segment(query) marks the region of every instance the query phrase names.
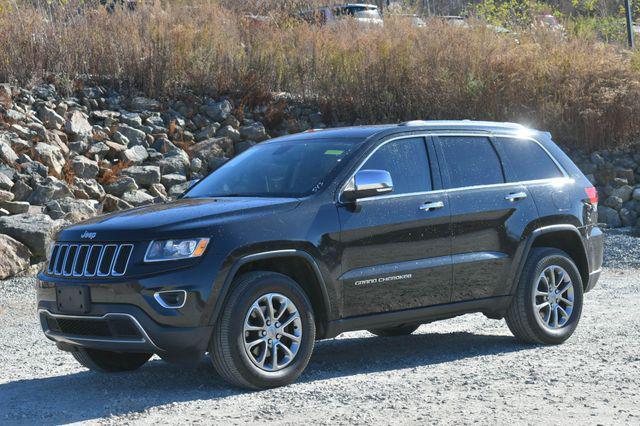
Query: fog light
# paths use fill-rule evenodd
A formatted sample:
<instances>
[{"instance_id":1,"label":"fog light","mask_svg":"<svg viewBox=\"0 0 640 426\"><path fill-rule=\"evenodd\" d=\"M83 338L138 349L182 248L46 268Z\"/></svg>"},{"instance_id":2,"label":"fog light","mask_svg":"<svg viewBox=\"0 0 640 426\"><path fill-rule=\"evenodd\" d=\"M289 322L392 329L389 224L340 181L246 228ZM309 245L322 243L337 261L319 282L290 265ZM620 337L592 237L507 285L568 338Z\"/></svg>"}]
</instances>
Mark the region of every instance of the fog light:
<instances>
[{"instance_id":1,"label":"fog light","mask_svg":"<svg viewBox=\"0 0 640 426\"><path fill-rule=\"evenodd\" d=\"M155 300L163 307L169 309L177 309L181 308L185 305L187 296L187 292L184 290L171 290L169 291L160 291L155 293L154 296Z\"/></svg>"}]
</instances>

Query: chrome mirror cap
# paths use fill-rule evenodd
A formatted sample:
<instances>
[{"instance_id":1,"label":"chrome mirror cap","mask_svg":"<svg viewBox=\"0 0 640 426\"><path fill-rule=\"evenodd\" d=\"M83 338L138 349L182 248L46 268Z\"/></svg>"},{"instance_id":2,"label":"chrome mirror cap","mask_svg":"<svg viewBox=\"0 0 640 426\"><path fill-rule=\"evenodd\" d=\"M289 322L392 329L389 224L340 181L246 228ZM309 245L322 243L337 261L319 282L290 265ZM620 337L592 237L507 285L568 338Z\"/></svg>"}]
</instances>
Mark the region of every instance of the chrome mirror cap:
<instances>
[{"instance_id":1,"label":"chrome mirror cap","mask_svg":"<svg viewBox=\"0 0 640 426\"><path fill-rule=\"evenodd\" d=\"M393 184L391 176L389 172L385 170L359 170L345 188L342 195L345 201L354 201L358 199L376 196L391 192L393 191Z\"/></svg>"}]
</instances>

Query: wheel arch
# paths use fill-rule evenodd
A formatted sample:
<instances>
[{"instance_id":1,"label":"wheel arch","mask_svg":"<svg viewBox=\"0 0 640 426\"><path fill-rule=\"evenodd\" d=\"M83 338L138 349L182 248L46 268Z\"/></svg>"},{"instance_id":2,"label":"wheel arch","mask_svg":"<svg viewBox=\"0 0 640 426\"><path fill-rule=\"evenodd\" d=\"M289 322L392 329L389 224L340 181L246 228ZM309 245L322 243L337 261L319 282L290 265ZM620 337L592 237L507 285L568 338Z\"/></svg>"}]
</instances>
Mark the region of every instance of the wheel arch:
<instances>
[{"instance_id":1,"label":"wheel arch","mask_svg":"<svg viewBox=\"0 0 640 426\"><path fill-rule=\"evenodd\" d=\"M529 236L526 241L524 250L519 262L517 272L512 283L511 294L515 292L526 261L532 249L536 247L547 247L556 248L566 252L576 265L582 279L583 288L587 287L589 280L589 266L586 249L583 242L582 237L577 227L569 224L562 224L558 225L553 225L535 229Z\"/></svg>"},{"instance_id":2,"label":"wheel arch","mask_svg":"<svg viewBox=\"0 0 640 426\"><path fill-rule=\"evenodd\" d=\"M315 313L317 334L318 338L322 338L326 334L328 322L331 318L331 304L324 278L316 261L308 252L298 249L283 249L246 255L234 262L224 281L218 297L210 323L214 324L217 320L228 297L234 280L242 274L253 271L268 271L280 273L289 277L300 285L309 298Z\"/></svg>"}]
</instances>

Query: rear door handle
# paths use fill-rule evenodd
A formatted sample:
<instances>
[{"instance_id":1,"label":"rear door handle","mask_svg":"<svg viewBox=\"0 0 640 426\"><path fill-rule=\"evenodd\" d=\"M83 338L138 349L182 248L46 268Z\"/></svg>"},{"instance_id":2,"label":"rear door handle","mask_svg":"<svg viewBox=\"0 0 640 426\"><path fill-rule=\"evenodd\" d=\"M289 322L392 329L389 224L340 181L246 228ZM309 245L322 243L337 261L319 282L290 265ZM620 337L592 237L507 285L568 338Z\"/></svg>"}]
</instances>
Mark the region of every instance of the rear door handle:
<instances>
[{"instance_id":1,"label":"rear door handle","mask_svg":"<svg viewBox=\"0 0 640 426\"><path fill-rule=\"evenodd\" d=\"M438 209L444 207L444 203L441 201L437 201L433 202L427 202L421 205L419 208L424 211L430 211Z\"/></svg>"},{"instance_id":2,"label":"rear door handle","mask_svg":"<svg viewBox=\"0 0 640 426\"><path fill-rule=\"evenodd\" d=\"M527 194L524 192L517 192L515 193L511 193L505 196L505 200L507 200L511 202L514 202L523 199L527 197Z\"/></svg>"}]
</instances>

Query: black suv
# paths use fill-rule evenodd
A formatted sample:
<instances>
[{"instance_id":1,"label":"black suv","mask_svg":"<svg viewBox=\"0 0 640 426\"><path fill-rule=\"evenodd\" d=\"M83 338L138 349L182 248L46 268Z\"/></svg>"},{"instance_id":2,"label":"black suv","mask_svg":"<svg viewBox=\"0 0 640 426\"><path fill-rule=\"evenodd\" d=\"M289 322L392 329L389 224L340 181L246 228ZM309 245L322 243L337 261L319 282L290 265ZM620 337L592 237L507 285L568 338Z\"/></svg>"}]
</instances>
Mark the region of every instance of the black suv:
<instances>
[{"instance_id":1,"label":"black suv","mask_svg":"<svg viewBox=\"0 0 640 426\"><path fill-rule=\"evenodd\" d=\"M600 276L603 252L603 234L597 224L597 194L595 188L547 134L515 124L465 121L417 121L394 125L357 127L305 132L263 142L231 160L193 186L177 201L107 215L67 228L60 233L38 281L38 312L45 335L91 370L112 372L137 369L154 354L170 361L198 360L208 351L218 373L232 384L253 389L285 385L297 379L309 361L316 340L331 338L343 332L366 329L381 337L411 334L421 324L477 311L495 319L504 318L518 340L540 344L559 344L568 338L579 324L584 293L592 288Z\"/></svg>"}]
</instances>

